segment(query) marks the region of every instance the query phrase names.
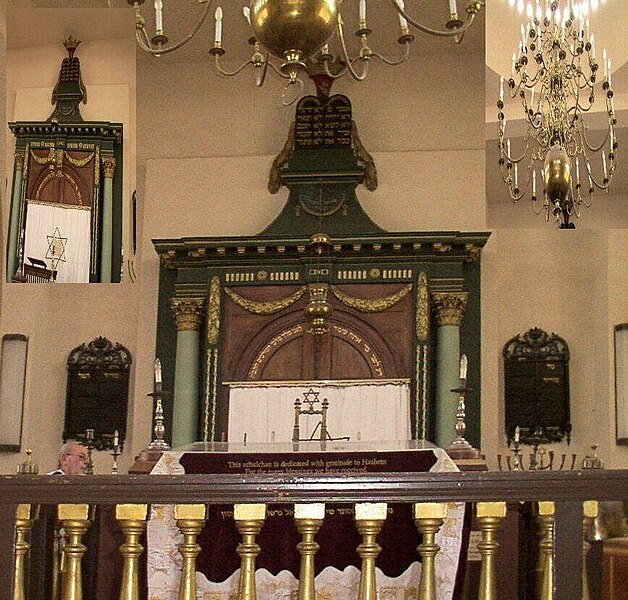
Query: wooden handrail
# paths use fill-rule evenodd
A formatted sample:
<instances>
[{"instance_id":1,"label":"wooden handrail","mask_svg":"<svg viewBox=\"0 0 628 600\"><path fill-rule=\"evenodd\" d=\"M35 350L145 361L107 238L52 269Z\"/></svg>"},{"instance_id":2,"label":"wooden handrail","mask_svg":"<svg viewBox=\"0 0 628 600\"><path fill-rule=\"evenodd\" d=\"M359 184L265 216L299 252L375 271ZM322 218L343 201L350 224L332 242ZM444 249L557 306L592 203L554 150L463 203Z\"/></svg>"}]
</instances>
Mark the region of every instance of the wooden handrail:
<instances>
[{"instance_id":1,"label":"wooden handrail","mask_svg":"<svg viewBox=\"0 0 628 600\"><path fill-rule=\"evenodd\" d=\"M158 503L240 503L371 502L510 501L554 500L558 501L619 500L628 498L628 470L593 470L585 471L417 473L396 473L325 475L318 474L306 475L97 475L84 477L0 475L0 504L37 503L77 503L110 504L125 502Z\"/></svg>"},{"instance_id":2,"label":"wooden handrail","mask_svg":"<svg viewBox=\"0 0 628 600\"><path fill-rule=\"evenodd\" d=\"M81 477L51 476L0 475L0 523L4 524L0 536L0 572L10 573L13 566L13 532L16 505L21 503L40 504L83 503L90 504L151 503L174 504L301 503L324 502L403 502L554 501L556 505L554 571L555 600L572 600L582 595L581 563L582 555L582 502L586 500L623 500L628 498L628 470L591 470L587 471L500 472L415 473L264 475L98 475ZM9 588L0 586L0 600L11 600Z\"/></svg>"}]
</instances>

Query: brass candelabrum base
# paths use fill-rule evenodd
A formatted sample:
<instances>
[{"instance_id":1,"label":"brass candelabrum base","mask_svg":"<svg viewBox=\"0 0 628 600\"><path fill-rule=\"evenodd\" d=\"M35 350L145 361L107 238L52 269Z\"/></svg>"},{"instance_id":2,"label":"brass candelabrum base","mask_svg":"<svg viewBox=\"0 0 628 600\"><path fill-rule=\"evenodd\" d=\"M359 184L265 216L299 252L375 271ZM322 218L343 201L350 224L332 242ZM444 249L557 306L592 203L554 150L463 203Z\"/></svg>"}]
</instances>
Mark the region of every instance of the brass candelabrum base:
<instances>
[{"instance_id":1,"label":"brass candelabrum base","mask_svg":"<svg viewBox=\"0 0 628 600\"><path fill-rule=\"evenodd\" d=\"M533 444L533 450L528 457L528 466L526 467L523 453L520 447L520 443L516 440L511 451L513 455L512 460L510 455L505 457L505 469L503 462L503 455L497 454L498 467L500 471L519 471L530 470L534 471L553 470L575 470L577 459L577 454L573 453L571 459L568 469L566 468L567 454L562 454L559 465L555 465L555 460L556 456L555 452L537 444Z\"/></svg>"},{"instance_id":2,"label":"brass candelabrum base","mask_svg":"<svg viewBox=\"0 0 628 600\"><path fill-rule=\"evenodd\" d=\"M466 398L467 394L474 390L463 385L450 391L458 394L458 404L456 412L456 437L445 450L452 460L470 459L481 459L482 455L480 450L475 448L465 439L464 435L466 431Z\"/></svg>"}]
</instances>

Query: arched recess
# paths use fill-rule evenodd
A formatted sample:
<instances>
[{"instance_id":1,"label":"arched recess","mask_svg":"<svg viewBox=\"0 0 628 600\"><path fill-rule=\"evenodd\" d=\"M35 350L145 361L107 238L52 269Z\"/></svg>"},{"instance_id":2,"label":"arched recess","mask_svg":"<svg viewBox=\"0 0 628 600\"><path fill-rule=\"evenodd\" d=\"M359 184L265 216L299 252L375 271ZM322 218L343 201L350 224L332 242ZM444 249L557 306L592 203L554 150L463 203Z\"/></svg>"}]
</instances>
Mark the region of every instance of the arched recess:
<instances>
[{"instance_id":1,"label":"arched recess","mask_svg":"<svg viewBox=\"0 0 628 600\"><path fill-rule=\"evenodd\" d=\"M257 332L251 339L247 349L240 355L234 374L236 381L310 381L315 380L378 379L408 377L408 373L402 373L396 357L383 335L362 318L336 307L328 325L328 334L314 335L308 332L308 324L304 319L302 309L293 310L279 317Z\"/></svg>"},{"instance_id":2,"label":"arched recess","mask_svg":"<svg viewBox=\"0 0 628 600\"><path fill-rule=\"evenodd\" d=\"M304 316L305 296L277 315L254 315L227 299L224 306L225 323L222 348L221 386L218 392L216 422L218 432L226 431L229 407L229 383L245 381L287 381L405 379L414 387L413 368L414 338L412 293L408 295L392 307L379 313L365 313L346 306L331 294L327 297L333 308L328 334L316 336L307 332L309 325ZM385 285L374 286L342 286L347 293L359 297L379 298L399 290L399 285ZM269 297L269 290L259 287L246 289L246 297L258 300ZM271 298L286 297L298 288L285 286L280 295L276 294Z\"/></svg>"}]
</instances>

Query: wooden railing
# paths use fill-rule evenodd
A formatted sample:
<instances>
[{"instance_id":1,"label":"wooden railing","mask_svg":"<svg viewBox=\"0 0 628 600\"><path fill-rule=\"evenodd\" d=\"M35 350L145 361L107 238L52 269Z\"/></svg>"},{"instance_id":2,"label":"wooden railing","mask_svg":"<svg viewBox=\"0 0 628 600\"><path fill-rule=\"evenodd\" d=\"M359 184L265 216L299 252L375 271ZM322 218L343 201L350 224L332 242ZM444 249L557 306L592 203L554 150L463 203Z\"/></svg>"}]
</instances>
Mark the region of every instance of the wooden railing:
<instances>
[{"instance_id":1,"label":"wooden railing","mask_svg":"<svg viewBox=\"0 0 628 600\"><path fill-rule=\"evenodd\" d=\"M500 523L501 505L481 504L525 501L551 503L542 505L541 516L545 515L545 533L541 546L547 565L544 598L555 600L582 599L583 507L586 500L628 500L628 470L593 470L562 472L516 472L405 473L362 475L311 475L293 476L265 475L168 475L90 476L86 477L0 476L0 573L4 582L0 587L0 600L22 600L12 592L8 574L14 572L16 546L18 557L28 541L23 535L15 535L17 505L84 504L158 504L191 505L230 504L393 503L415 503L415 521L424 523L435 518L431 510L421 516L421 508L433 503L456 502L482 503L477 505L484 545L480 547L483 559L480 599L489 600L501 597L494 587L494 554L498 551L494 534ZM432 551L430 529L424 527L424 564ZM66 527L72 535L80 533L71 521L82 521L68 512ZM198 515L188 519L184 509L180 521L203 521ZM372 586L366 581L364 599L372 596ZM426 600L434 597L429 588L418 597ZM190 550L189 558L193 558L194 538L188 538ZM80 569L78 552L72 566ZM304 555L310 563L312 554L306 551ZM79 537L72 546L80 547ZM376 562L376 552L369 564Z\"/></svg>"}]
</instances>

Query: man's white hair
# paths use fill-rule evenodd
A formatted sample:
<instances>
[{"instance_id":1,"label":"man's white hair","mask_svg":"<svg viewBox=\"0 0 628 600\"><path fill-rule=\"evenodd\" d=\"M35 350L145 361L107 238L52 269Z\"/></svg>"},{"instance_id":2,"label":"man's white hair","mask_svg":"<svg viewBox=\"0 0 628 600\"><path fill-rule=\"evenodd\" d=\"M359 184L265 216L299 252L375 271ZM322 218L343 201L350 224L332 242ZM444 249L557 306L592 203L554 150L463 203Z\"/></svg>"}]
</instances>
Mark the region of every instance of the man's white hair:
<instances>
[{"instance_id":1,"label":"man's white hair","mask_svg":"<svg viewBox=\"0 0 628 600\"><path fill-rule=\"evenodd\" d=\"M58 458L60 467L61 460L64 455L71 455L73 446L79 446L84 447L83 443L77 440L69 439L62 445L60 449Z\"/></svg>"}]
</instances>

